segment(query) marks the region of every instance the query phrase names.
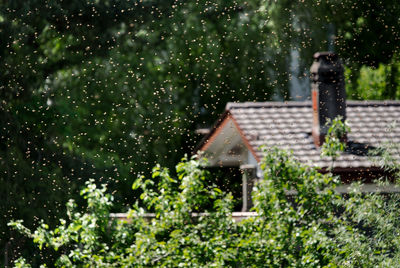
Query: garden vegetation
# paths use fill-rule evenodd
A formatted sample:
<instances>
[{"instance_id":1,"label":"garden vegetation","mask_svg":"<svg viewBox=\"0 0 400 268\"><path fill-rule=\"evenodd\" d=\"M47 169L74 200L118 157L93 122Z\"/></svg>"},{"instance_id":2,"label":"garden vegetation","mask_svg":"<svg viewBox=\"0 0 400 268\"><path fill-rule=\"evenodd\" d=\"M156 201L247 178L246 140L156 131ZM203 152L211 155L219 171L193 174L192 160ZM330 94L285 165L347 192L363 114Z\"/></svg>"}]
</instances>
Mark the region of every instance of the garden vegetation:
<instances>
[{"instance_id":1,"label":"garden vegetation","mask_svg":"<svg viewBox=\"0 0 400 268\"><path fill-rule=\"evenodd\" d=\"M232 219L233 195L221 191L214 185L206 183L209 173L202 168L205 159L185 158L176 167L177 177L172 177L168 169L157 166L153 168L151 179L139 177L133 185L134 189L141 189L141 201L133 205L126 220L120 220L110 217L110 209L113 204L113 197L108 193L105 185L97 187L93 180L88 182L80 194L88 201L85 210L79 211L73 199L67 203L67 214L53 230L43 223L33 232L23 226L22 221L11 221L9 225L31 238L41 250L51 250L59 254L54 266L62 267L245 267L397 267L400 262L400 217L399 198L398 194L362 193L359 184L354 184L347 196L337 194L335 188L339 180L330 173L322 174L314 168L302 164L293 158L290 153L274 148L265 151L265 157L262 162L263 177L254 187L252 195L256 216L237 221ZM389 156L382 154L387 169L398 170L398 166ZM15 263L16 267L30 267L26 259L20 258ZM336 119L332 125L342 130L345 125ZM144 217L146 211L154 212L154 217L150 219ZM194 218L193 212L205 212ZM332 150L337 150L342 146L335 144ZM329 133L341 133L333 128ZM332 144L341 142L336 139ZM382 179L379 184L386 184Z\"/></svg>"}]
</instances>

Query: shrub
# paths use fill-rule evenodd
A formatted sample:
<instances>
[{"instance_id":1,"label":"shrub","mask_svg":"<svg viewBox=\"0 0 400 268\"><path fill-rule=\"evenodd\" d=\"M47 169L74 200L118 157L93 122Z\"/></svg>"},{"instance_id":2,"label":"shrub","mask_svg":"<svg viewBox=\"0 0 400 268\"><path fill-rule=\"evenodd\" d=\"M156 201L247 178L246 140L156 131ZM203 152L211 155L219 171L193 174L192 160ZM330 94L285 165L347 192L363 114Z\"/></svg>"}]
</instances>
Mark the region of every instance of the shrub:
<instances>
[{"instance_id":1,"label":"shrub","mask_svg":"<svg viewBox=\"0 0 400 268\"><path fill-rule=\"evenodd\" d=\"M335 193L336 178L329 174L321 174L315 169L301 164L288 153L275 149L267 150L262 165L264 177L257 183L252 195L256 215L236 223L232 218L232 196L207 183L208 172L201 168L203 163L194 159L186 159L177 165L177 177L173 178L167 169L156 166L153 170L151 179L138 178L133 185L134 189L141 189L142 207L137 201L128 213L128 221L118 221L108 216L113 199L106 191L105 185L98 189L92 180L81 193L87 200L86 212L79 212L73 200L67 203L67 219L60 219L60 225L51 231L45 223L33 232L23 226L21 221L14 221L8 224L33 239L40 248L52 248L60 254L54 265L60 267L119 267L123 266L146 267L150 266L165 267L189 266L194 267L326 267L347 266L356 267L395 266L399 263L400 251L399 233L400 227L398 197L387 198L383 195L372 194L364 195L357 188L346 198ZM26 260L21 258L14 264L19 267L29 267ZM143 213L151 211L155 216L151 219L146 219ZM195 211L206 213L194 216ZM339 214L338 209L344 210Z\"/></svg>"}]
</instances>

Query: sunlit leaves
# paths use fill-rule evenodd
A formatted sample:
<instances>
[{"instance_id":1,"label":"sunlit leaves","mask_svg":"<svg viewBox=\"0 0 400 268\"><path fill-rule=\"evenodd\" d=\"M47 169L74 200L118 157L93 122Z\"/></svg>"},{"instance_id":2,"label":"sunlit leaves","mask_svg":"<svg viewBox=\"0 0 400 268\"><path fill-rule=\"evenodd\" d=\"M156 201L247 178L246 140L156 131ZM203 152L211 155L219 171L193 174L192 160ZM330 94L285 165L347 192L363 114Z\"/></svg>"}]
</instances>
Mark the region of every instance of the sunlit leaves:
<instances>
[{"instance_id":1,"label":"sunlit leaves","mask_svg":"<svg viewBox=\"0 0 400 268\"><path fill-rule=\"evenodd\" d=\"M346 121L343 121L343 117L339 116L334 119L327 122L326 125L329 126L328 132L325 137L325 140L321 148L321 156L326 156L331 157L333 163L339 155L345 150L346 144L346 136L350 129ZM330 167L333 168L333 166Z\"/></svg>"},{"instance_id":2,"label":"sunlit leaves","mask_svg":"<svg viewBox=\"0 0 400 268\"><path fill-rule=\"evenodd\" d=\"M80 212L73 200L67 203L68 220L60 219L60 223L54 230L42 222L33 234L17 220L8 224L35 241L42 250L49 247L62 253L54 264L58 267L81 266L85 267L156 266L160 267L181 266L209 267L234 266L254 267L267 266L304 267L371 266L383 265L387 268L397 264L400 252L400 244L396 235L400 225L398 218L398 196L388 196L376 194L362 194L359 187L355 184L346 198L335 193L336 178L329 174L321 174L315 169L301 164L288 153L275 149L267 150L262 165L264 176L254 187L253 198L255 215L237 222L232 219L232 197L213 186L203 184L209 174L200 168L200 163L193 159L183 161L177 165L177 178L172 177L167 169L154 166L152 179L138 178L133 188L141 187L145 208L136 203L128 213L128 219L119 221L108 216L113 200L104 187L99 189L91 180L81 192L87 201L84 211ZM14 265L28 265L24 259L18 259ZM154 214L144 214L147 210Z\"/></svg>"},{"instance_id":3,"label":"sunlit leaves","mask_svg":"<svg viewBox=\"0 0 400 268\"><path fill-rule=\"evenodd\" d=\"M20 246L4 222L11 217L23 218L29 227L38 226L37 217L56 220L57 216L63 209L61 205L71 197L77 198L78 189L91 177L100 184L107 182L115 197L116 211L127 207L139 192L130 192L132 182L138 174L146 174L150 181L163 177L163 170L153 178L148 176L156 162L171 169L185 153L192 153L200 137L193 132L197 128L210 127L229 101L260 101L290 99L289 84L293 75L305 79L314 51L328 49L328 43L334 44L334 48L349 67L349 97L354 98L399 98L398 75L399 5L392 1L362 2L358 1L245 1L94 1L29 1L5 1L0 8L0 130L0 150L1 196L7 197L0 205L3 217L0 226L0 248L9 247L10 259L18 256ZM299 59L299 70L291 70L290 65ZM374 67L360 67L364 64Z\"/></svg>"}]
</instances>

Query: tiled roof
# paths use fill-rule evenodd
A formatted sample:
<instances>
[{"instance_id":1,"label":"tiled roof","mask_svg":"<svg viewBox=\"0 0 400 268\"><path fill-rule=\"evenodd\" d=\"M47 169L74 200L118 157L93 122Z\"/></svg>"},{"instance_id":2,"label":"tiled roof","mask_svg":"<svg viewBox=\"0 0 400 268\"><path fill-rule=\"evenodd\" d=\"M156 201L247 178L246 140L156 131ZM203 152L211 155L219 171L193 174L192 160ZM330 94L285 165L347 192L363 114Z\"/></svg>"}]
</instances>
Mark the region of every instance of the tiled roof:
<instances>
[{"instance_id":1,"label":"tiled roof","mask_svg":"<svg viewBox=\"0 0 400 268\"><path fill-rule=\"evenodd\" d=\"M299 160L310 165L325 168L330 165L330 158L320 158L320 149L315 146L311 135L312 123L312 113L311 102L288 102L284 103L272 102L247 102L245 103L228 103L226 108L234 119L260 159L262 158L262 153L259 148L261 145L274 146L292 151L294 156ZM336 159L334 168L366 168L374 166L366 154L367 149L375 148L386 142L400 143L400 101L347 101L347 119L351 132L347 135L349 147L346 152Z\"/></svg>"}]
</instances>

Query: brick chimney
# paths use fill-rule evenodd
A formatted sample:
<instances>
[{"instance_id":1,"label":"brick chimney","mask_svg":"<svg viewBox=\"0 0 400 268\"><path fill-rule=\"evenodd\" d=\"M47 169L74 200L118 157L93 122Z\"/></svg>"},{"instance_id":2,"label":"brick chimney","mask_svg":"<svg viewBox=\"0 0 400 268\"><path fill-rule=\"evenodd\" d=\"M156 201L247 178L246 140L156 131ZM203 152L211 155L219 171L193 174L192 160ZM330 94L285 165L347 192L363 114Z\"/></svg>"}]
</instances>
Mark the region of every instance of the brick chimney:
<instances>
[{"instance_id":1,"label":"brick chimney","mask_svg":"<svg viewBox=\"0 0 400 268\"><path fill-rule=\"evenodd\" d=\"M340 60L336 54L332 52L318 52L314 54L314 61L310 69L311 75L311 88L313 115L313 121L312 134L314 142L316 146L321 146L324 141L325 137L329 128L325 125L329 119L332 120L338 116L342 116L344 122L346 118L346 96L344 80L344 69Z\"/></svg>"}]
</instances>

